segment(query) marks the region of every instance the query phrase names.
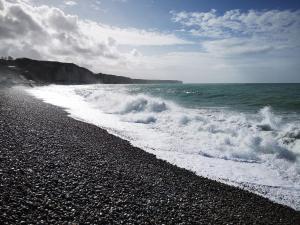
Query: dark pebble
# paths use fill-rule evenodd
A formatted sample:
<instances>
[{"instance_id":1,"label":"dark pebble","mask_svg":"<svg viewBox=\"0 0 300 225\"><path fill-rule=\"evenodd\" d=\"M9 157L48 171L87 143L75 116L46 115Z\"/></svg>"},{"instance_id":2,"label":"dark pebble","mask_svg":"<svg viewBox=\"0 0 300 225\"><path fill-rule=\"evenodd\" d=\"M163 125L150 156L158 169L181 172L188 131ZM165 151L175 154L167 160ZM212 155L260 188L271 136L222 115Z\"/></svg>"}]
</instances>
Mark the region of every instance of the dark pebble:
<instances>
[{"instance_id":1,"label":"dark pebble","mask_svg":"<svg viewBox=\"0 0 300 225\"><path fill-rule=\"evenodd\" d=\"M193 173L157 159L155 156L133 146L128 142L112 135L100 128L72 119L60 108L46 104L27 95L20 89L0 89L0 224L154 224L285 224L300 224L300 213L288 207L274 203L262 197L246 191L197 176Z\"/></svg>"}]
</instances>

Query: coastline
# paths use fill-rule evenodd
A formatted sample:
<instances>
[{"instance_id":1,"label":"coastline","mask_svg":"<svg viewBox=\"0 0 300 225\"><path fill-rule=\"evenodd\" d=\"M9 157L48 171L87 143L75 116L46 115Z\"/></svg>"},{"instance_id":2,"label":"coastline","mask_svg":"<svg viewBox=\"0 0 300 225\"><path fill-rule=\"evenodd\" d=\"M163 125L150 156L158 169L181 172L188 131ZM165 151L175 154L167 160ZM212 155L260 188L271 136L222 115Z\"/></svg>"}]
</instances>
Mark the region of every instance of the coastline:
<instances>
[{"instance_id":1,"label":"coastline","mask_svg":"<svg viewBox=\"0 0 300 225\"><path fill-rule=\"evenodd\" d=\"M300 219L300 213L290 208L274 203L267 199L246 191L211 180L197 176L191 172L177 167L157 158L153 155L133 146L127 141L121 139L96 126L78 121L67 116L66 112L57 107L47 104L28 95L21 90L13 89L0 90L1 150L0 170L2 179L0 187L1 196L0 207L2 214L0 218L3 224L12 223L33 223L46 224L70 222L75 223L88 223L120 224L124 223L141 224L185 224L195 223L202 224L296 224Z\"/></svg>"}]
</instances>

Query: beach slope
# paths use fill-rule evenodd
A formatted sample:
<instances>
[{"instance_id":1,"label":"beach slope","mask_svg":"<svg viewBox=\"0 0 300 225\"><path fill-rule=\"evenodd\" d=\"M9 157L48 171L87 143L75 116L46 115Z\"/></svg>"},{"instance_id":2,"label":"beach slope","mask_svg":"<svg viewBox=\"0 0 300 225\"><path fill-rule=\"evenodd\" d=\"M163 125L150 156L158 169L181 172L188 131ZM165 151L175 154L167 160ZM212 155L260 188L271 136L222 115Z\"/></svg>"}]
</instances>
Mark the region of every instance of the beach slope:
<instances>
[{"instance_id":1,"label":"beach slope","mask_svg":"<svg viewBox=\"0 0 300 225\"><path fill-rule=\"evenodd\" d=\"M46 104L28 95L20 88L1 88L0 94L0 224L7 224L286 224L300 224L300 213L290 208L274 203L264 198L240 189L197 176L191 172L172 165L142 150L132 146L129 142L114 136L96 126L77 121L67 116L66 112L57 107Z\"/></svg>"}]
</instances>

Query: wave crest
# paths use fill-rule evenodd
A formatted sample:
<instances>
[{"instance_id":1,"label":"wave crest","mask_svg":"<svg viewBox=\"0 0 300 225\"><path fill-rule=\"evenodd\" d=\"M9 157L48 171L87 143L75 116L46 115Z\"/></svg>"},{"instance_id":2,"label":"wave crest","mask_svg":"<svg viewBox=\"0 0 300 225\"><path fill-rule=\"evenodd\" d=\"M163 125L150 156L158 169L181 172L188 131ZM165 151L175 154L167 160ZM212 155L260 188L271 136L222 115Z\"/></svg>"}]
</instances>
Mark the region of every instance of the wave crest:
<instances>
[{"instance_id":1,"label":"wave crest","mask_svg":"<svg viewBox=\"0 0 300 225\"><path fill-rule=\"evenodd\" d=\"M122 114L134 113L149 112L159 113L167 110L167 106L164 102L160 102L153 100L147 99L144 97L138 97L134 99L132 99L130 100L120 107L120 109L119 113Z\"/></svg>"}]
</instances>

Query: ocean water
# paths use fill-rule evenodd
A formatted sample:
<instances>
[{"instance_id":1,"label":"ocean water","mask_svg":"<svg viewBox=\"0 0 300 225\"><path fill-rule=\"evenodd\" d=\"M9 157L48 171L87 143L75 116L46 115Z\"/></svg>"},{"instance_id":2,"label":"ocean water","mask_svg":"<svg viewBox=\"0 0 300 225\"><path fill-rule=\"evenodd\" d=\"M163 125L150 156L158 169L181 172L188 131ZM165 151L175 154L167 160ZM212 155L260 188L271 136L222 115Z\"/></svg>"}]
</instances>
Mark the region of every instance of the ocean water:
<instances>
[{"instance_id":1,"label":"ocean water","mask_svg":"<svg viewBox=\"0 0 300 225\"><path fill-rule=\"evenodd\" d=\"M97 125L120 137L130 141L134 145L154 154L158 157L178 166L193 171L198 175L203 176L246 189L268 198L276 202L287 205L300 211L300 84L177 84L145 85L110 85L98 84L73 86L53 85L28 89L29 93L47 102L64 108L73 118Z\"/></svg>"}]
</instances>

